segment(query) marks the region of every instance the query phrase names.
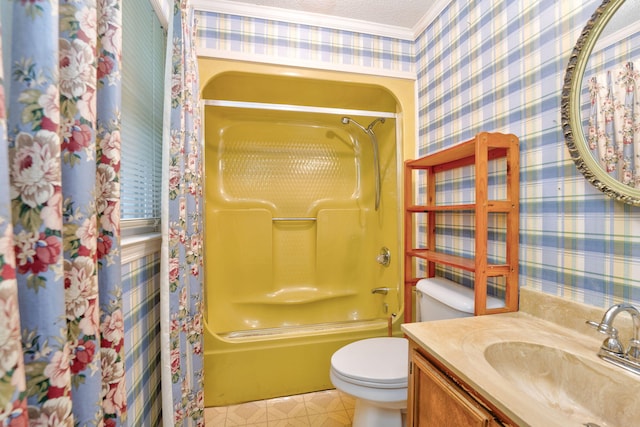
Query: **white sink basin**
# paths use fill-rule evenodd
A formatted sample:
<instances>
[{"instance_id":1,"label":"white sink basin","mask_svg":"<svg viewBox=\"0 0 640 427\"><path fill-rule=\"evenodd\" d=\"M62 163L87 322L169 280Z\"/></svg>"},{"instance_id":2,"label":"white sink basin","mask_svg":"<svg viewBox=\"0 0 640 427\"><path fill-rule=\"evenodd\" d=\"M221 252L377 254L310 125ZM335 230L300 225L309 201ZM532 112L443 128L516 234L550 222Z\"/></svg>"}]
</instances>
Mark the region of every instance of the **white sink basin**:
<instances>
[{"instance_id":1,"label":"white sink basin","mask_svg":"<svg viewBox=\"0 0 640 427\"><path fill-rule=\"evenodd\" d=\"M513 386L516 392L524 393L528 398L536 400L555 414L559 420L565 420L588 426L629 426L640 425L640 378L636 379L613 368L607 369L597 362L553 347L529 342L507 341L489 344L484 351L484 356L489 365Z\"/></svg>"}]
</instances>

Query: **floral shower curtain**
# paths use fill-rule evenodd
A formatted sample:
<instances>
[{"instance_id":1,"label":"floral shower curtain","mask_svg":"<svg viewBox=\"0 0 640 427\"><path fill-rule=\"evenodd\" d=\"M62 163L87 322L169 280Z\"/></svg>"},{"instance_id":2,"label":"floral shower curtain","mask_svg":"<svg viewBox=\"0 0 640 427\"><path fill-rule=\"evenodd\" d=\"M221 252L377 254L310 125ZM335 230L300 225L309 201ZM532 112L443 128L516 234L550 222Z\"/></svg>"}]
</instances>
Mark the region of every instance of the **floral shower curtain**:
<instances>
[{"instance_id":1,"label":"floral shower curtain","mask_svg":"<svg viewBox=\"0 0 640 427\"><path fill-rule=\"evenodd\" d=\"M0 424L8 426L41 425L52 426L122 425L126 420L126 406L123 351L124 332L121 307L121 272L119 259L120 75L121 39L121 0L54 2L15 1L10 3L12 30L11 35L0 35L0 45L9 52L6 76L2 76L2 55L0 59Z\"/></svg>"},{"instance_id":2,"label":"floral shower curtain","mask_svg":"<svg viewBox=\"0 0 640 427\"><path fill-rule=\"evenodd\" d=\"M189 0L176 0L169 29L166 87L171 87L171 98L166 102L163 165L163 197L162 222L163 226L161 280L162 330L162 366L163 421L165 426L204 426L203 363L203 287L202 283L203 253L203 231L202 202L203 176L201 122L198 74L195 47L195 25L193 9L189 5Z\"/></svg>"},{"instance_id":3,"label":"floral shower curtain","mask_svg":"<svg viewBox=\"0 0 640 427\"><path fill-rule=\"evenodd\" d=\"M587 138L590 150L603 169L608 172L610 176L624 184L634 188L640 188L640 86L640 75L638 71L638 65L633 62L627 62L611 70L597 75L588 81L588 88L590 99L590 111L588 119Z\"/></svg>"}]
</instances>

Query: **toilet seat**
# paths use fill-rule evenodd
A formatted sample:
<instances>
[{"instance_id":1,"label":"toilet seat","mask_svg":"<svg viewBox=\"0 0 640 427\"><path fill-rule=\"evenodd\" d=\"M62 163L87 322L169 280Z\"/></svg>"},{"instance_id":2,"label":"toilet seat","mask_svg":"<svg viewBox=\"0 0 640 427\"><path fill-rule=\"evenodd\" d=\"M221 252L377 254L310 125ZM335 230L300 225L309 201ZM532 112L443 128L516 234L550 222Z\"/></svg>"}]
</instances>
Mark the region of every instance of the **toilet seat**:
<instances>
[{"instance_id":1,"label":"toilet seat","mask_svg":"<svg viewBox=\"0 0 640 427\"><path fill-rule=\"evenodd\" d=\"M383 337L385 338L372 338L354 342L343 347L334 353L331 359L331 367L333 374L345 381L350 383L367 387L387 389L398 388L406 388L408 384L408 341L404 338Z\"/></svg>"}]
</instances>

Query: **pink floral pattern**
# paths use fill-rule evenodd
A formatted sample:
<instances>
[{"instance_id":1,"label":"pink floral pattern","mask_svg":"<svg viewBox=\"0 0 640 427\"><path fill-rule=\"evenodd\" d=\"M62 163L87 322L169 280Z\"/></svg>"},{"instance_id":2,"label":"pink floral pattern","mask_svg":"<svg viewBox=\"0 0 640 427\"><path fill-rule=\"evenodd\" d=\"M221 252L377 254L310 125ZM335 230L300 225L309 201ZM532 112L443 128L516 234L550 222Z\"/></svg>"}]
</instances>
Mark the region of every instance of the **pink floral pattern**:
<instances>
[{"instance_id":1,"label":"pink floral pattern","mask_svg":"<svg viewBox=\"0 0 640 427\"><path fill-rule=\"evenodd\" d=\"M69 2L19 1L13 7L11 77L6 81L0 73L0 277L0 425L35 425L60 426L91 425L121 425L126 413L123 349L124 325L122 320L119 251L120 90L121 22L121 0L79 1ZM5 101L11 106L6 112Z\"/></svg>"},{"instance_id":2,"label":"pink floral pattern","mask_svg":"<svg viewBox=\"0 0 640 427\"><path fill-rule=\"evenodd\" d=\"M184 426L204 426L202 331L203 289L201 273L203 264L202 251L202 187L203 183L201 129L198 94L199 88L195 50L194 15L188 0L176 0L174 7L172 46L171 51L171 115L169 152L169 164L165 166L169 172L168 201L168 215L163 218L163 224L167 224L168 253L164 260L167 276L163 284L169 291L170 318L165 320L169 328L169 336L167 360L163 363L171 371L163 378L170 377L172 383L170 389L173 406L173 424ZM163 394L170 388L163 384Z\"/></svg>"},{"instance_id":3,"label":"pink floral pattern","mask_svg":"<svg viewBox=\"0 0 640 427\"><path fill-rule=\"evenodd\" d=\"M640 109L636 108L640 100L640 74L637 70L637 66L632 62L627 62L611 70L607 71L589 79L586 84L590 99L590 110L586 132L589 147L594 157L605 171L623 184L635 188L640 188Z\"/></svg>"}]
</instances>

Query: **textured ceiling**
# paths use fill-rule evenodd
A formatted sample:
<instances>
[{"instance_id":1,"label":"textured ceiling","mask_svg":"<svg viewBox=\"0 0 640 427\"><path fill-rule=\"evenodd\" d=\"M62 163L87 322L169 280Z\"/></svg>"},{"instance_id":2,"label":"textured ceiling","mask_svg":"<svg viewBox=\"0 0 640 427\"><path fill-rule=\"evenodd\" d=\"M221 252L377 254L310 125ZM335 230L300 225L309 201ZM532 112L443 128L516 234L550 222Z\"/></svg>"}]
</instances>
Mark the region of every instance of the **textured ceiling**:
<instances>
[{"instance_id":1,"label":"textured ceiling","mask_svg":"<svg viewBox=\"0 0 640 427\"><path fill-rule=\"evenodd\" d=\"M414 28L433 6L436 0L231 0L231 2L249 4L309 13L320 14L363 21L410 29Z\"/></svg>"}]
</instances>

